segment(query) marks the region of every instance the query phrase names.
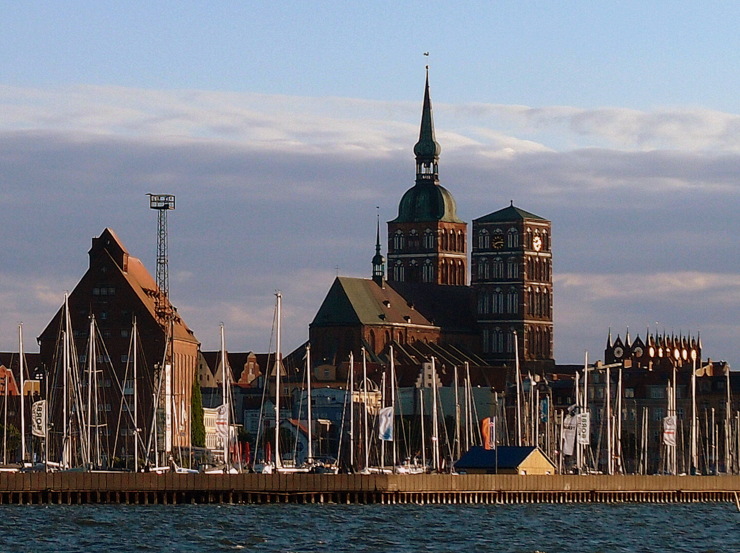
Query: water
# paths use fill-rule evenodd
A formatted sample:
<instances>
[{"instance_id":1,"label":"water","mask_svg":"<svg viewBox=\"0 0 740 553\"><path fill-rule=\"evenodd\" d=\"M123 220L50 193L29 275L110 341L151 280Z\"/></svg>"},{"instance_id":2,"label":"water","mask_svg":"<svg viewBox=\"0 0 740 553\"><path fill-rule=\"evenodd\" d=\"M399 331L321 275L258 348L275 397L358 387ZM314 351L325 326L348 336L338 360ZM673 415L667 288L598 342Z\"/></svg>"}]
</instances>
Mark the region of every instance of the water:
<instances>
[{"instance_id":1,"label":"water","mask_svg":"<svg viewBox=\"0 0 740 553\"><path fill-rule=\"evenodd\" d=\"M386 553L391 552L511 552L515 553L668 552L740 552L740 512L730 503L706 504L609 504L478 506L351 505L151 506L95 505L73 506L0 506L0 551L67 552L199 552L240 551L305 553L320 552Z\"/></svg>"}]
</instances>

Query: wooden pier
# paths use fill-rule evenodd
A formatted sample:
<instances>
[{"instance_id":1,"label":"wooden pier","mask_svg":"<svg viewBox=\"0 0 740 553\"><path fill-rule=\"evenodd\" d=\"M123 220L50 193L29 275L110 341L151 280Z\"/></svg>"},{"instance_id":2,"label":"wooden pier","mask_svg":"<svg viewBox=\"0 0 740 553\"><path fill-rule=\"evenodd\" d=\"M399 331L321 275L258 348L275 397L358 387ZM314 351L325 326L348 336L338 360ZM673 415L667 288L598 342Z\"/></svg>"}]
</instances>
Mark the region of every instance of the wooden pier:
<instances>
[{"instance_id":1,"label":"wooden pier","mask_svg":"<svg viewBox=\"0 0 740 553\"><path fill-rule=\"evenodd\" d=\"M0 473L0 504L270 504L274 503L391 504L495 504L617 502L663 503L688 502L735 502L740 489L740 476L571 476L461 475L434 474L424 475L330 475L290 474L276 475L244 474L238 475L184 474L109 473Z\"/></svg>"}]
</instances>

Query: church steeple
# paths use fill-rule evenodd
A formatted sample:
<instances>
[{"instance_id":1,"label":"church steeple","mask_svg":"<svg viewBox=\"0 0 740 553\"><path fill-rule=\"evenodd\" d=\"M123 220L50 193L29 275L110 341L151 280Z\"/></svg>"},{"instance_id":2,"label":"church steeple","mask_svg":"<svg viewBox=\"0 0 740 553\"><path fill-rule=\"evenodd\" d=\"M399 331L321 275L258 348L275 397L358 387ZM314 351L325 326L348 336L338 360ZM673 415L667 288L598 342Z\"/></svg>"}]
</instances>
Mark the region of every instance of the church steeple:
<instances>
[{"instance_id":1,"label":"church steeple","mask_svg":"<svg viewBox=\"0 0 740 553\"><path fill-rule=\"evenodd\" d=\"M434 184L439 184L438 169L438 162L441 151L441 147L435 138L429 83L429 69L427 65L426 70L426 80L419 139L414 147L414 151L416 158L416 180L417 184L425 183Z\"/></svg>"},{"instance_id":2,"label":"church steeple","mask_svg":"<svg viewBox=\"0 0 740 553\"><path fill-rule=\"evenodd\" d=\"M379 215L378 213L377 220L376 243L375 254L372 259L373 272L372 273L372 280L377 284L382 287L385 276L385 260L381 253L380 232Z\"/></svg>"}]
</instances>

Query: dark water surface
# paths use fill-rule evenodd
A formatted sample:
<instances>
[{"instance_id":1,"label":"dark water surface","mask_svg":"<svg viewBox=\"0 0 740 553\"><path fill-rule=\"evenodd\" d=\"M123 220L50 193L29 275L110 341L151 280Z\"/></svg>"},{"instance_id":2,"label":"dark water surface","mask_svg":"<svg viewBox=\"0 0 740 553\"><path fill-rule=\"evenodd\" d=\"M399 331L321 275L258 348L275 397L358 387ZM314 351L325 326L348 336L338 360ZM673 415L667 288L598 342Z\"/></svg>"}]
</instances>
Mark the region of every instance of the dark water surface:
<instances>
[{"instance_id":1,"label":"dark water surface","mask_svg":"<svg viewBox=\"0 0 740 553\"><path fill-rule=\"evenodd\" d=\"M122 552L153 551L202 552L217 551L302 552L514 552L518 553L665 552L740 552L740 511L731 503L705 504L633 504L509 505L505 506L317 505L206 506L200 505L158 506L0 506L0 551L67 552Z\"/></svg>"}]
</instances>

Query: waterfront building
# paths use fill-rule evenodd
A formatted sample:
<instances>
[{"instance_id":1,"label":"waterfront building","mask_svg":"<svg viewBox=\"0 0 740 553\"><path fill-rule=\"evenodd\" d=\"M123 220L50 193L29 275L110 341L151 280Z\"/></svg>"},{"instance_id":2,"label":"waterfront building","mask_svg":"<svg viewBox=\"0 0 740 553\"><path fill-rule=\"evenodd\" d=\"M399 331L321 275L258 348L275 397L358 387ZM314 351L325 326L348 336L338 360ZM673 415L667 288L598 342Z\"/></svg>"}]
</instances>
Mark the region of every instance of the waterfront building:
<instances>
[{"instance_id":1,"label":"waterfront building","mask_svg":"<svg viewBox=\"0 0 740 553\"><path fill-rule=\"evenodd\" d=\"M165 322L155 308L159 291L153 278L139 259L131 255L113 230L106 228L99 237L92 238L88 269L68 297L68 310L62 306L38 338L40 350L39 361L48 379L48 397L52 402L49 459L60 460L64 448L62 440L79 445L81 434L87 431L79 421L70 426L62 420L66 405L67 417L84 410L95 423L95 441L101 445L98 461L106 465L121 462L133 467L134 440L139 439L139 464L142 462L152 429L159 427L157 433L159 451L177 451L191 446L191 396L197 363L199 342L166 297L165 310L171 314ZM137 382L133 377L133 360L132 341L134 320L138 329ZM134 427L133 406L134 386L137 392L138 428ZM156 390L164 390L157 404L152 401ZM65 333L71 334L66 351L63 345ZM90 351L95 351L94 359L90 358ZM160 422L154 424L156 413ZM65 389L69 400L64 401Z\"/></svg>"}]
</instances>

